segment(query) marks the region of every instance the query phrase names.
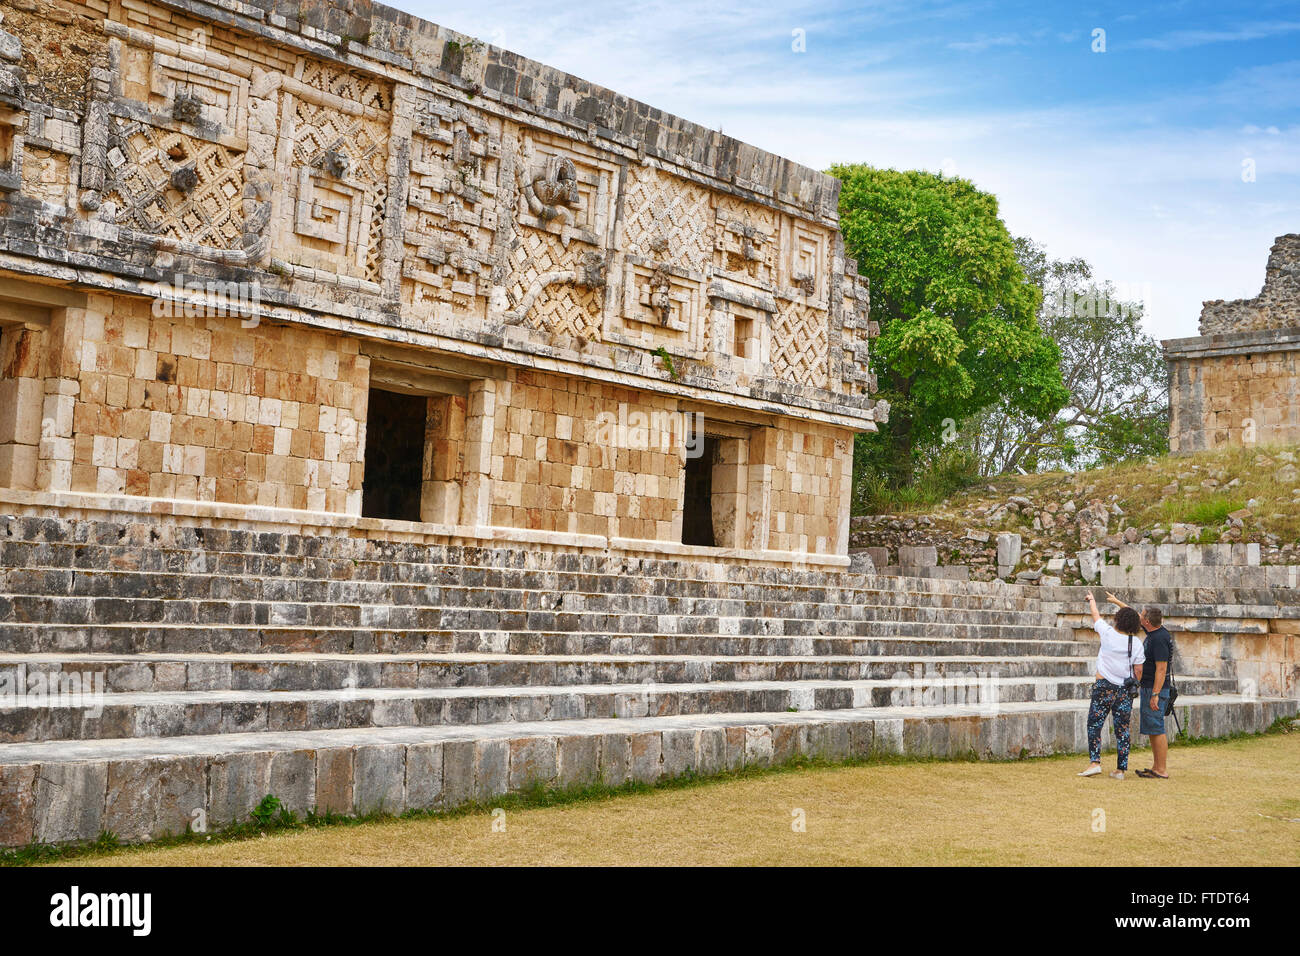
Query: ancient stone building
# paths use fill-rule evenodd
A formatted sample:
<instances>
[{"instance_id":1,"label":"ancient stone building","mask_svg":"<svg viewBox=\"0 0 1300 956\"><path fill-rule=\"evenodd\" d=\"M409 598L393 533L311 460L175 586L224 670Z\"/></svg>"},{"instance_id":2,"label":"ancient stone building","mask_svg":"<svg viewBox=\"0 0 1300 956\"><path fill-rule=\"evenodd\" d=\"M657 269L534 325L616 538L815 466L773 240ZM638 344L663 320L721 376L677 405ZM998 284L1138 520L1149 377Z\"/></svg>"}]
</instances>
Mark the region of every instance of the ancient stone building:
<instances>
[{"instance_id":1,"label":"ancient stone building","mask_svg":"<svg viewBox=\"0 0 1300 956\"><path fill-rule=\"evenodd\" d=\"M868 292L837 231L838 181L544 66L378 4L215 0L2 0L0 53L0 495L33 511L177 514L216 522L443 541L844 564L853 436L885 420L887 408L870 398Z\"/></svg>"},{"instance_id":2,"label":"ancient stone building","mask_svg":"<svg viewBox=\"0 0 1300 956\"><path fill-rule=\"evenodd\" d=\"M1271 443L1292 444L1300 442L1300 233L1278 237L1270 251L1263 290L1254 299L1230 301L1206 301L1200 317L1200 336L1163 342L1170 371L1170 446L1174 452L1191 452L1235 444Z\"/></svg>"},{"instance_id":3,"label":"ancient stone building","mask_svg":"<svg viewBox=\"0 0 1300 956\"><path fill-rule=\"evenodd\" d=\"M1082 749L1095 649L1076 594L1059 589L882 575L846 564L852 436L886 419L868 368L867 289L842 251L834 180L568 76L365 0L0 0L0 752L0 847L117 837L129 842L244 823L269 793L295 814L443 809L531 788L626 784L779 764L799 755L835 760L882 754L1020 756ZM1180 674L1182 722L1196 736L1257 730L1297 711L1294 692L1300 606L1290 599L1270 615L1200 591L1184 613L1204 639Z\"/></svg>"}]
</instances>

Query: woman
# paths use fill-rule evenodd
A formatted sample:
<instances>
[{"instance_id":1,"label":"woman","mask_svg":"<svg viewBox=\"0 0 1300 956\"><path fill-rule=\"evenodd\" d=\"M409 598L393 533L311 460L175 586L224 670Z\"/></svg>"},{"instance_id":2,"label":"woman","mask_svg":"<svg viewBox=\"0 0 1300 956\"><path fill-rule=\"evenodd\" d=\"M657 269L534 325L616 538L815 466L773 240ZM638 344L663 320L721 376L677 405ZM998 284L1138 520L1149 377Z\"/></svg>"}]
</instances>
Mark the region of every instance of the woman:
<instances>
[{"instance_id":1,"label":"woman","mask_svg":"<svg viewBox=\"0 0 1300 956\"><path fill-rule=\"evenodd\" d=\"M1114 627L1102 619L1090 590L1087 597L1095 628L1100 637L1100 648L1096 663L1096 680L1092 689L1087 724L1090 764L1079 776L1090 777L1101 773L1100 750L1101 731L1108 713L1112 715L1113 727L1118 753L1117 769L1108 776L1121 781L1127 768L1130 744L1132 698L1130 690L1135 684L1125 685L1130 678L1140 681L1144 652L1143 641L1135 636L1142 631L1139 613L1132 608L1123 607L1116 613Z\"/></svg>"}]
</instances>

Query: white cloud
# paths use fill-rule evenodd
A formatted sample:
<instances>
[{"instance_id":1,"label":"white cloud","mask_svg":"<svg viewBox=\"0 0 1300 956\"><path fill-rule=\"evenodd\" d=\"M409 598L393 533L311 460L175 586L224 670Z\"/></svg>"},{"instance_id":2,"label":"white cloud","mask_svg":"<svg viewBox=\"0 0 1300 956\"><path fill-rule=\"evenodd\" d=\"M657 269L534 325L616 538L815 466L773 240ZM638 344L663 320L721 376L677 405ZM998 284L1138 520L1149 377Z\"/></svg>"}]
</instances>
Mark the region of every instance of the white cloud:
<instances>
[{"instance_id":1,"label":"white cloud","mask_svg":"<svg viewBox=\"0 0 1300 956\"><path fill-rule=\"evenodd\" d=\"M1221 30L1178 30L1156 37L1141 39L1132 44L1137 47L1169 51L1175 51L1217 43L1251 41L1289 34L1300 30L1300 22L1288 21L1243 24L1233 29Z\"/></svg>"}]
</instances>

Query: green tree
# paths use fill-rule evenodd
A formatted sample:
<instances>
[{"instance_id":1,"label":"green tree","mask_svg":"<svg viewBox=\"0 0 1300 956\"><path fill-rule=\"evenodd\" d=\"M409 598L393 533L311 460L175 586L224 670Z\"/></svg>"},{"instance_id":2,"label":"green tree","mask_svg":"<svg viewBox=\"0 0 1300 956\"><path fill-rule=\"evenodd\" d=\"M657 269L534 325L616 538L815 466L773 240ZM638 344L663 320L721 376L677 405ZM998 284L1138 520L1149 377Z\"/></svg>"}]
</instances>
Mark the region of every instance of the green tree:
<instances>
[{"instance_id":1,"label":"green tree","mask_svg":"<svg viewBox=\"0 0 1300 956\"><path fill-rule=\"evenodd\" d=\"M1026 274L1042 290L1040 325L1059 347L1063 380L1070 397L1063 407L1048 417L1027 413L1004 402L985 410L964 433L963 445L979 459L981 474L1097 466L1168 451L1167 371L1159 343L1141 329L1142 304L1121 300L1111 282L1098 282L1084 259L1051 260L1041 246L1026 238L1016 238L1017 255Z\"/></svg>"},{"instance_id":2,"label":"green tree","mask_svg":"<svg viewBox=\"0 0 1300 956\"><path fill-rule=\"evenodd\" d=\"M975 188L970 182L919 171L880 170L864 165L835 165L828 171L841 180L840 215L848 253L858 259L858 270L870 279L871 314L882 330L872 353L882 398L891 403L890 421L877 436L863 436L856 460L865 471L884 475L893 487L910 483L923 456L936 453L970 417L996 404L1046 419L1069 399L1061 378L1058 348L1038 325L1039 287L1026 278L994 197Z\"/></svg>"}]
</instances>

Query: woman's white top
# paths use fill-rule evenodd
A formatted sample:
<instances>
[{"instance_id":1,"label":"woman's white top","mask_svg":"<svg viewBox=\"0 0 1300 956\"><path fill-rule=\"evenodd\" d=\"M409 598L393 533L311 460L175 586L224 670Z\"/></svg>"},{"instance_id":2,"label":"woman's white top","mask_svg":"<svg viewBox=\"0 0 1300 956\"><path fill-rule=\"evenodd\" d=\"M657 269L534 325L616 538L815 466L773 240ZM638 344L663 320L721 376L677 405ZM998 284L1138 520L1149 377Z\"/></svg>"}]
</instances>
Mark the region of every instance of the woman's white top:
<instances>
[{"instance_id":1,"label":"woman's white top","mask_svg":"<svg viewBox=\"0 0 1300 956\"><path fill-rule=\"evenodd\" d=\"M1128 677L1133 666L1143 663L1144 659L1143 640L1135 634L1131 639L1132 653L1128 652L1130 637L1119 632L1102 618L1094 623L1094 628L1100 636L1100 649L1096 663L1096 671L1112 683L1119 685Z\"/></svg>"}]
</instances>

